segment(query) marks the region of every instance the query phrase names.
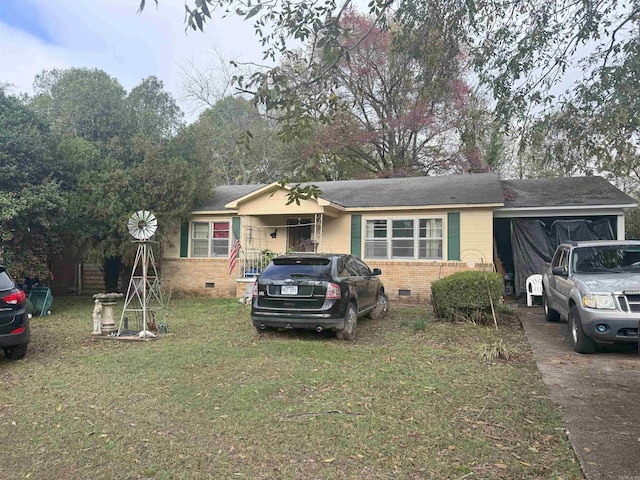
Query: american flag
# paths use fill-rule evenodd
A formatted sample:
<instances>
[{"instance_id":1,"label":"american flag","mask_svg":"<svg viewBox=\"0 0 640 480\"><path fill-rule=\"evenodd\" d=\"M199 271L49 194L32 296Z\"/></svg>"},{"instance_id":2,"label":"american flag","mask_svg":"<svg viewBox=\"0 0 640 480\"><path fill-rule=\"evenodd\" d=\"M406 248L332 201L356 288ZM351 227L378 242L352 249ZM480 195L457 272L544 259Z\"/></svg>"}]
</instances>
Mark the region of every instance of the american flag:
<instances>
[{"instance_id":1,"label":"american flag","mask_svg":"<svg viewBox=\"0 0 640 480\"><path fill-rule=\"evenodd\" d=\"M234 232L233 237L233 242L230 254L229 264L228 275L231 275L237 263L238 254L240 250L241 246L239 241Z\"/></svg>"}]
</instances>

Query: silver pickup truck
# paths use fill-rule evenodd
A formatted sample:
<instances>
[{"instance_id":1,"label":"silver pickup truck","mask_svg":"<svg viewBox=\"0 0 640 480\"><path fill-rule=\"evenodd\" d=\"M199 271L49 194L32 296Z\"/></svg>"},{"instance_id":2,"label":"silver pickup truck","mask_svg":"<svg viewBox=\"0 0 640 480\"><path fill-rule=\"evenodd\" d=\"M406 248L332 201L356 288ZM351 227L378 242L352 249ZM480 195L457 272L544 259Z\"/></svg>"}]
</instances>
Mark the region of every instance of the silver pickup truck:
<instances>
[{"instance_id":1,"label":"silver pickup truck","mask_svg":"<svg viewBox=\"0 0 640 480\"><path fill-rule=\"evenodd\" d=\"M566 242L559 245L553 257L551 264L547 266L543 274L543 304L546 321L558 321L562 318L567 319L570 327L570 342L577 353L594 353L597 343L638 342L638 327L640 319L640 241L597 241Z\"/></svg>"}]
</instances>

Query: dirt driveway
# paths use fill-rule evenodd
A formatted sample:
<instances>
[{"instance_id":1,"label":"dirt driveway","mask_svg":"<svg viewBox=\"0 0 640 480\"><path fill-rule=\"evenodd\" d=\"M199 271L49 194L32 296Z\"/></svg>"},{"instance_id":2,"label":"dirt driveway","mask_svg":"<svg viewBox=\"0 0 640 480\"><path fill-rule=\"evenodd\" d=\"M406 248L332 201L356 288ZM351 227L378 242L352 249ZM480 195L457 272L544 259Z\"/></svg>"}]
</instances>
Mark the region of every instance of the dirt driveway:
<instances>
[{"instance_id":1,"label":"dirt driveway","mask_svg":"<svg viewBox=\"0 0 640 480\"><path fill-rule=\"evenodd\" d=\"M562 410L568 435L587 480L640 480L640 359L636 345L599 346L596 354L582 355L574 352L567 341L568 327L566 322L550 323L545 321L541 307L528 308L521 305L518 312L542 376L550 390L552 399Z\"/></svg>"}]
</instances>

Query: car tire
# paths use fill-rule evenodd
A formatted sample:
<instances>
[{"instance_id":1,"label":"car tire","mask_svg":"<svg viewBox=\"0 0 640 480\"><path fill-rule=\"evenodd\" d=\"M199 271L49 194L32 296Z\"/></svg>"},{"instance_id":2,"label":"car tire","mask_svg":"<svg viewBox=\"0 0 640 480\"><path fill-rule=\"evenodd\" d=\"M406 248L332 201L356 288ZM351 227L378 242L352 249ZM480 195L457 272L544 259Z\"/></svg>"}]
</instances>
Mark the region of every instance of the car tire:
<instances>
[{"instance_id":1,"label":"car tire","mask_svg":"<svg viewBox=\"0 0 640 480\"><path fill-rule=\"evenodd\" d=\"M569 318L570 338L573 349L578 353L585 354L595 353L596 348L596 342L585 334L580 318L578 309L575 305L571 307Z\"/></svg>"},{"instance_id":2,"label":"car tire","mask_svg":"<svg viewBox=\"0 0 640 480\"><path fill-rule=\"evenodd\" d=\"M4 348L4 353L6 357L11 360L19 360L25 357L27 350L27 344L18 345Z\"/></svg>"},{"instance_id":3,"label":"car tire","mask_svg":"<svg viewBox=\"0 0 640 480\"><path fill-rule=\"evenodd\" d=\"M387 315L389 307L389 302L388 298L384 292L380 291L378 295L374 309L370 312L369 317L375 320L382 319Z\"/></svg>"},{"instance_id":4,"label":"car tire","mask_svg":"<svg viewBox=\"0 0 640 480\"><path fill-rule=\"evenodd\" d=\"M543 308L546 322L558 322L560 319L560 315L557 311L550 308L548 301L546 292L543 289L542 296Z\"/></svg>"},{"instance_id":5,"label":"car tire","mask_svg":"<svg viewBox=\"0 0 640 480\"><path fill-rule=\"evenodd\" d=\"M356 337L357 325L357 311L355 303L350 302L345 313L344 325L343 329L336 332L337 339L341 340L350 341L354 341Z\"/></svg>"}]
</instances>

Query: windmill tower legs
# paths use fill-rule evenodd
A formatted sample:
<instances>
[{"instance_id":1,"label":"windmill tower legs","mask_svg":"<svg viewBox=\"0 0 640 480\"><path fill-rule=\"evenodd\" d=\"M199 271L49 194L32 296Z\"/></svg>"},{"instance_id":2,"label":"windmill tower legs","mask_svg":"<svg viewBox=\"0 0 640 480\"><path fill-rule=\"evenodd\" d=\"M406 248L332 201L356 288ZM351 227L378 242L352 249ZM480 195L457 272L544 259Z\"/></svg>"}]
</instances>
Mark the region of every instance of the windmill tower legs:
<instances>
[{"instance_id":1,"label":"windmill tower legs","mask_svg":"<svg viewBox=\"0 0 640 480\"><path fill-rule=\"evenodd\" d=\"M146 338L149 334L149 326L165 320L165 315L160 280L157 269L152 246L148 240L138 241L138 246L131 276L125 298L123 310L118 329L117 335L139 333L140 338ZM130 330L132 326L138 330L134 332ZM135 325L130 324L131 320L135 321Z\"/></svg>"}]
</instances>

